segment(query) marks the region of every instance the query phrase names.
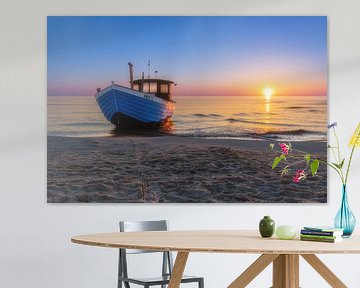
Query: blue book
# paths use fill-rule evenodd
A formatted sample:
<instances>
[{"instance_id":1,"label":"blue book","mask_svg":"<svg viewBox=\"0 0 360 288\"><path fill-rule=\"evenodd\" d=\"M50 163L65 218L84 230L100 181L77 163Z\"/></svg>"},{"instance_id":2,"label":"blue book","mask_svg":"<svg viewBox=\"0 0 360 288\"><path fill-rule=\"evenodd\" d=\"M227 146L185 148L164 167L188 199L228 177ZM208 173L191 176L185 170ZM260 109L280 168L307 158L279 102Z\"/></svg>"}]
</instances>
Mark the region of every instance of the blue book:
<instances>
[{"instance_id":1,"label":"blue book","mask_svg":"<svg viewBox=\"0 0 360 288\"><path fill-rule=\"evenodd\" d=\"M339 236L343 235L343 230L342 228L338 228L325 226L316 226L314 227L305 227L301 230L301 234L306 235L310 235L329 236Z\"/></svg>"}]
</instances>

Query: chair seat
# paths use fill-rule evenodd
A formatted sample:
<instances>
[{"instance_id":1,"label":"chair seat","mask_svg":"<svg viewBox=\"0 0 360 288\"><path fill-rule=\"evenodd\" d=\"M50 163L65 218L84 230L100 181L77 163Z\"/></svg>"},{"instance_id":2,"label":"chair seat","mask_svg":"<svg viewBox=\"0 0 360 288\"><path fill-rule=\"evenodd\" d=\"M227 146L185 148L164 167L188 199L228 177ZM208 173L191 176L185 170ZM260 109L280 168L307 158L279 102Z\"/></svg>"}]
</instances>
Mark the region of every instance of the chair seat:
<instances>
[{"instance_id":1,"label":"chair seat","mask_svg":"<svg viewBox=\"0 0 360 288\"><path fill-rule=\"evenodd\" d=\"M141 278L131 277L133 278L119 277L119 280L140 285L148 284L149 285L155 285L168 284L170 280L170 276L166 276L162 277L157 277ZM203 278L202 277L188 276L184 275L181 280L181 283L186 283L199 281Z\"/></svg>"}]
</instances>

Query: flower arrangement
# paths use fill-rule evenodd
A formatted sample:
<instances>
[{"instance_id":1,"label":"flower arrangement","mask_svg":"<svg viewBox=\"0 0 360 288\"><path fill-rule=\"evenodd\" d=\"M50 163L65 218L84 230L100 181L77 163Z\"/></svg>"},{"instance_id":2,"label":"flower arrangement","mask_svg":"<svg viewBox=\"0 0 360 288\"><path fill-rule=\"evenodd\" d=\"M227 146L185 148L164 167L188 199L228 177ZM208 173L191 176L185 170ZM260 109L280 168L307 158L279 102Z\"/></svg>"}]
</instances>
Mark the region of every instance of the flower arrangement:
<instances>
[{"instance_id":1,"label":"flower arrangement","mask_svg":"<svg viewBox=\"0 0 360 288\"><path fill-rule=\"evenodd\" d=\"M274 160L271 168L274 169L282 162L286 163L281 172L281 176L288 174L295 168L295 172L293 175L293 182L298 183L306 179L308 175L316 176L320 164L328 165L338 173L344 187L348 181L350 167L352 162L354 152L356 147L360 147L360 122L350 138L349 145L351 148L350 156L348 161L342 157L340 149L339 140L336 131L337 123L335 122L327 126L329 130L330 128L334 134L337 143L333 146L328 144L328 149L330 149L334 158L335 162L326 162L309 153L300 150L294 149L290 143L279 143L279 149L275 149L275 144L270 144L270 149L278 155ZM344 170L346 165L346 173Z\"/></svg>"}]
</instances>

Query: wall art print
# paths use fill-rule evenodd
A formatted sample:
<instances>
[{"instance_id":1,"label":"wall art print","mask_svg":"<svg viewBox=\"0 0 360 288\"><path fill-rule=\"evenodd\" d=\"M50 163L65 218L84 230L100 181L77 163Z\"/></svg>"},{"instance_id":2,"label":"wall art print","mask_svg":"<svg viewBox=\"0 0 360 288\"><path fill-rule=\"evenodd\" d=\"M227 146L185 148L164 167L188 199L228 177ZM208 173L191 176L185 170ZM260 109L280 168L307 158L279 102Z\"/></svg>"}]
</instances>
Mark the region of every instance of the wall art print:
<instances>
[{"instance_id":1,"label":"wall art print","mask_svg":"<svg viewBox=\"0 0 360 288\"><path fill-rule=\"evenodd\" d=\"M47 83L48 143L47 202L52 203L106 202L111 203L327 203L327 167L320 167L317 175L299 183L293 182L292 171L282 177L271 168L274 156L269 147L271 143L292 143L324 160L327 156L327 18L322 16L225 16L180 16L48 16L47 21Z\"/></svg>"}]
</instances>

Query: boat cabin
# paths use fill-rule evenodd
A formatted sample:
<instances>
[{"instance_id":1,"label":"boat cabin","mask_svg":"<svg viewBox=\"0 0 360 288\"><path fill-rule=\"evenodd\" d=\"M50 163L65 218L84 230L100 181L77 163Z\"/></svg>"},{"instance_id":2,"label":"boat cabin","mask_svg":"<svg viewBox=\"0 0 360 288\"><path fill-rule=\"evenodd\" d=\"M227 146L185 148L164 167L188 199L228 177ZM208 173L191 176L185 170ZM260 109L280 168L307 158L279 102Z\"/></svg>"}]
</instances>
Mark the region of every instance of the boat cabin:
<instances>
[{"instance_id":1,"label":"boat cabin","mask_svg":"<svg viewBox=\"0 0 360 288\"><path fill-rule=\"evenodd\" d=\"M141 79L133 80L133 64L129 62L128 64L129 68L131 89L144 93L150 94L168 101L172 101L173 90L174 82L168 80L158 79L151 79L149 74L148 78L144 78L144 72ZM149 70L150 68L150 60L149 62Z\"/></svg>"},{"instance_id":2,"label":"boat cabin","mask_svg":"<svg viewBox=\"0 0 360 288\"><path fill-rule=\"evenodd\" d=\"M174 82L168 80L158 79L137 79L139 80L134 80L132 84L132 89L133 89L140 92L152 94L156 96L165 100L171 101L172 99Z\"/></svg>"}]
</instances>

